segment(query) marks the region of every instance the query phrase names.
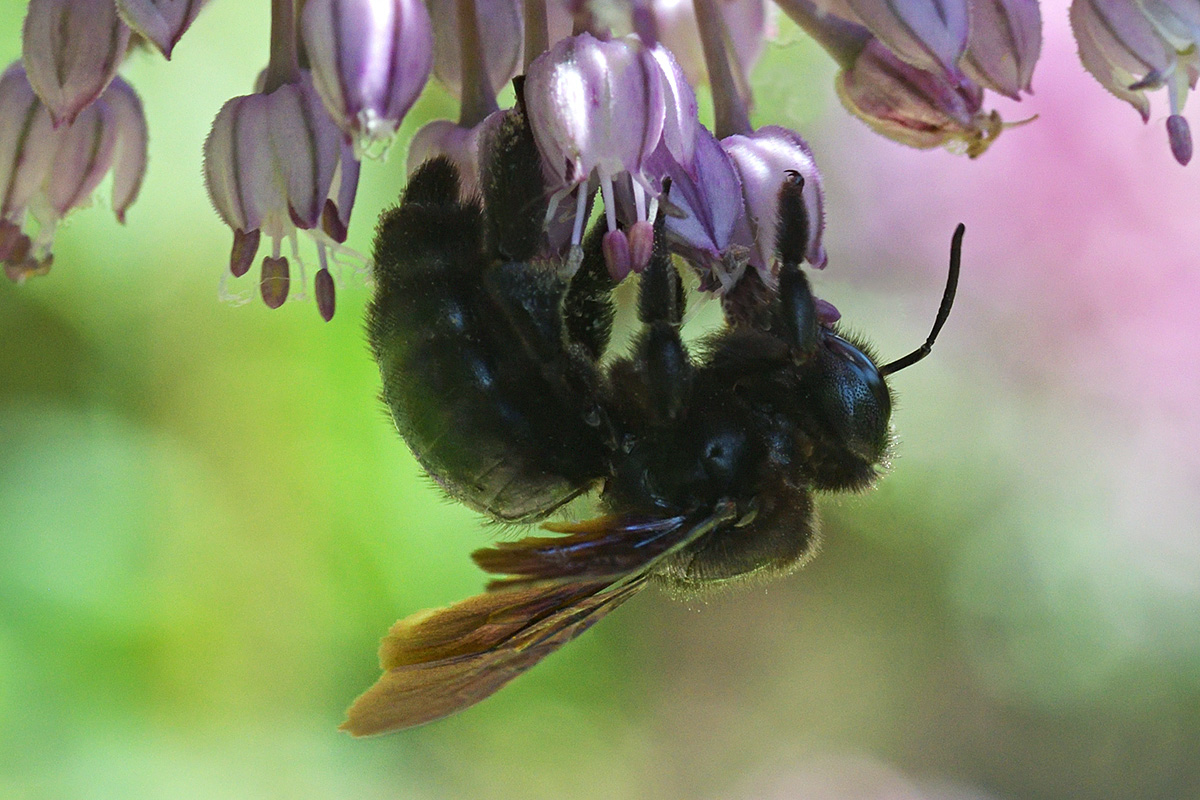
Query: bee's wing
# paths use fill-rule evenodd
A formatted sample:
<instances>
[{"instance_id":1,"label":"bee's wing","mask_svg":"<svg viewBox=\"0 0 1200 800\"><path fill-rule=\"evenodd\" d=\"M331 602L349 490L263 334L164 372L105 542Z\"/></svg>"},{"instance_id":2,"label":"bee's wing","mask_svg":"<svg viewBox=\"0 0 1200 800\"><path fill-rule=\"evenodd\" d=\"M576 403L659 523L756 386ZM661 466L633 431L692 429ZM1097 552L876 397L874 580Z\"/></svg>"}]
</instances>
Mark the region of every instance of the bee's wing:
<instances>
[{"instance_id":1,"label":"bee's wing","mask_svg":"<svg viewBox=\"0 0 1200 800\"><path fill-rule=\"evenodd\" d=\"M381 679L352 704L342 728L355 735L369 735L414 726L446 716L480 701L581 633L644 586L648 572L659 560L732 517L732 509L724 507L702 520L672 518L654 523L610 516L575 525L550 527L567 535L556 537L533 537L474 554L483 568L514 577L493 582L488 591L442 609L418 612L396 623L380 645Z\"/></svg>"}]
</instances>

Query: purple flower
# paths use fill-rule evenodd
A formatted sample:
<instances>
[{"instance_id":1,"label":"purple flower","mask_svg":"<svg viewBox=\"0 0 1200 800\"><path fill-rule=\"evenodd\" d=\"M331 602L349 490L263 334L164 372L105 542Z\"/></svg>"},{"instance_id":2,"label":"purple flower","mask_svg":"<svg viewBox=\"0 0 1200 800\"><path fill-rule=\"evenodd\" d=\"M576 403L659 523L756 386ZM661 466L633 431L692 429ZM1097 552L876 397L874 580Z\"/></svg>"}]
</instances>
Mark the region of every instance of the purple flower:
<instances>
[{"instance_id":1,"label":"purple flower","mask_svg":"<svg viewBox=\"0 0 1200 800\"><path fill-rule=\"evenodd\" d=\"M151 42L169 61L174 48L208 0L116 0L116 8L129 27Z\"/></svg>"},{"instance_id":2,"label":"purple flower","mask_svg":"<svg viewBox=\"0 0 1200 800\"><path fill-rule=\"evenodd\" d=\"M113 0L30 0L23 31L23 56L28 82L49 111L56 126L72 122L83 108L98 98L114 77L129 45L130 30L118 15Z\"/></svg>"},{"instance_id":3,"label":"purple flower","mask_svg":"<svg viewBox=\"0 0 1200 800\"><path fill-rule=\"evenodd\" d=\"M1192 0L1143 0L1138 4L1125 0L1074 0L1070 9L1070 17L1084 67L1110 92L1129 103L1148 121L1150 110L1146 90L1167 88L1171 114L1167 121L1168 139L1175 158L1183 165L1191 159L1192 147L1189 126L1181 114L1190 89L1195 87L1200 67L1200 6Z\"/></svg>"},{"instance_id":4,"label":"purple flower","mask_svg":"<svg viewBox=\"0 0 1200 800\"><path fill-rule=\"evenodd\" d=\"M954 76L959 72L958 61L966 50L969 30L967 0L846 0L857 19L898 57L913 66L930 71L940 70Z\"/></svg>"},{"instance_id":5,"label":"purple flower","mask_svg":"<svg viewBox=\"0 0 1200 800\"><path fill-rule=\"evenodd\" d=\"M803 180L802 194L808 225L808 239L804 257L810 265L819 270L825 266L827 258L822 242L824 219L822 181L807 143L795 132L776 126L766 126L751 134L730 136L720 142L737 169L753 238L749 262L758 270L765 285L774 286L776 270L775 252L779 218L779 199L781 186L791 173L798 173Z\"/></svg>"},{"instance_id":6,"label":"purple flower","mask_svg":"<svg viewBox=\"0 0 1200 800\"><path fill-rule=\"evenodd\" d=\"M482 137L499 123L506 111L497 111L488 116L485 120L476 126L464 127L448 120L435 120L428 123L415 133L410 143L406 167L409 176L427 160L443 155L454 163L459 172L461 196L465 199L480 194L479 172L479 144Z\"/></svg>"},{"instance_id":7,"label":"purple flower","mask_svg":"<svg viewBox=\"0 0 1200 800\"><path fill-rule=\"evenodd\" d=\"M615 256L629 251L632 269L641 270L650 253L644 242L654 216L662 175L647 170L647 161L661 144L676 162L690 164L697 120L695 96L677 64L665 47L647 48L635 37L603 42L587 33L565 39L530 64L523 92L533 134L543 160L551 194L547 220L551 220L560 200L577 190L572 245L580 243L591 176L594 172L604 200L606 223L612 236L605 251ZM617 242L617 199L613 181L628 175L633 206L627 242ZM624 262L609 264L614 276L626 272Z\"/></svg>"},{"instance_id":8,"label":"purple flower","mask_svg":"<svg viewBox=\"0 0 1200 800\"><path fill-rule=\"evenodd\" d=\"M342 134L324 109L306 74L300 82L284 84L271 93L256 93L229 100L218 113L204 147L206 184L217 213L235 231L229 271L236 277L245 273L255 257L261 234L272 240L271 254L264 259L260 285L264 302L276 308L286 299L289 283L287 259L281 255L281 241L294 237L297 229L309 231L317 243L322 269L326 266L327 250L344 240L358 174L358 164ZM330 198L338 175L336 200Z\"/></svg>"},{"instance_id":9,"label":"purple flower","mask_svg":"<svg viewBox=\"0 0 1200 800\"><path fill-rule=\"evenodd\" d=\"M971 158L981 156L1004 128L997 111L982 111L983 89L966 77L957 78L941 70L923 70L901 60L876 39L870 39L851 67L838 74L836 86L844 106L877 132L900 143L919 148L945 146L960 148Z\"/></svg>"},{"instance_id":10,"label":"purple flower","mask_svg":"<svg viewBox=\"0 0 1200 800\"><path fill-rule=\"evenodd\" d=\"M522 0L474 0L482 53L472 56L486 60L486 74L492 91L497 92L521 71L523 37ZM427 0L433 31L433 72L438 80L457 96L462 94L462 57L457 6L460 0Z\"/></svg>"},{"instance_id":11,"label":"purple flower","mask_svg":"<svg viewBox=\"0 0 1200 800\"><path fill-rule=\"evenodd\" d=\"M968 0L972 23L966 54L961 63L964 72L980 86L996 91L1015 100L1020 100L1020 93L1030 91L1033 71L1041 52L1041 17L1038 0Z\"/></svg>"},{"instance_id":12,"label":"purple flower","mask_svg":"<svg viewBox=\"0 0 1200 800\"><path fill-rule=\"evenodd\" d=\"M531 64L525 81L525 96L533 135L549 171L558 181L557 190L568 190L588 180L591 170L597 170L602 184L625 171L642 180L642 163L658 145L663 129L665 114L661 69L642 45L630 40L601 41L586 33L562 40Z\"/></svg>"},{"instance_id":13,"label":"purple flower","mask_svg":"<svg viewBox=\"0 0 1200 800\"><path fill-rule=\"evenodd\" d=\"M730 155L706 128L697 125L694 146L694 158L690 168L682 166L665 154L662 147L659 152L669 160L664 173L671 178L670 204L681 213L668 216L664 224L672 250L684 256L699 272L703 290L727 290L740 280L749 261L754 243L746 210L741 181Z\"/></svg>"},{"instance_id":14,"label":"purple flower","mask_svg":"<svg viewBox=\"0 0 1200 800\"><path fill-rule=\"evenodd\" d=\"M125 212L138 195L146 165L147 129L139 98L121 78L114 78L104 93L75 116L74 122L54 127L49 111L32 90L20 61L10 66L0 78L0 118L13 123L0 126L0 190L4 199L0 212L0 257L10 278L19 281L32 274L43 274L49 267L54 233L59 221L74 209L87 205L94 190L107 173L114 172L112 205L119 221L124 222ZM31 237L26 229L29 218L37 223L37 232Z\"/></svg>"},{"instance_id":15,"label":"purple flower","mask_svg":"<svg viewBox=\"0 0 1200 800\"><path fill-rule=\"evenodd\" d=\"M301 29L317 91L333 119L346 134L370 142L391 138L427 81L432 64L433 36L429 14L421 0L306 0L301 20Z\"/></svg>"}]
</instances>

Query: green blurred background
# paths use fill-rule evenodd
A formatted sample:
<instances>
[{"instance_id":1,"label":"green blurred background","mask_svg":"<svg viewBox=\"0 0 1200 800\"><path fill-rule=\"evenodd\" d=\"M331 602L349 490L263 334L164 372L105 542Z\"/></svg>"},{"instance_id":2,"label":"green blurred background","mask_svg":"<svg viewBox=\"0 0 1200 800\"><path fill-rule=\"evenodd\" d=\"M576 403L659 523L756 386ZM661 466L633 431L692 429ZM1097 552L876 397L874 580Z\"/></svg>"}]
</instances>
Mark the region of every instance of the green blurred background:
<instances>
[{"instance_id":1,"label":"green blurred background","mask_svg":"<svg viewBox=\"0 0 1200 800\"><path fill-rule=\"evenodd\" d=\"M953 224L969 225L960 300L933 357L895 378L900 457L877 491L821 501L825 535L821 557L791 578L682 604L650 591L488 701L445 722L360 742L335 731L346 705L377 678L376 642L396 618L474 594L483 582L467 555L494 536L475 515L443 499L414 463L377 401L378 379L360 324L368 290L348 280L333 323L322 324L312 303L238 307L216 296L232 237L211 211L201 182L200 151L207 127L226 98L245 92L266 60L267 3L219 0L203 13L170 62L136 55L122 72L143 96L151 129L149 177L125 228L113 221L103 194L59 230L53 273L19 287L0 281L0 798L1200 798L1200 433L1195 404L1200 391L1200 173L1171 162L1159 113L1146 127L1080 71L1067 30L1065 2L1044 2L1047 42L1032 101L1002 106L1007 118L1042 117L1008 133L977 163L943 152L917 153L874 137L836 105L829 61L785 24L755 72L760 123L793 125L810 139L827 181L829 266L816 285L888 357L908 351L925 336L938 299ZM403 186L404 146L366 167L349 243L367 251L373 220ZM0 57L18 58L22 2L0 9ZM406 137L426 120L455 114L448 96L430 89L405 124Z\"/></svg>"}]
</instances>

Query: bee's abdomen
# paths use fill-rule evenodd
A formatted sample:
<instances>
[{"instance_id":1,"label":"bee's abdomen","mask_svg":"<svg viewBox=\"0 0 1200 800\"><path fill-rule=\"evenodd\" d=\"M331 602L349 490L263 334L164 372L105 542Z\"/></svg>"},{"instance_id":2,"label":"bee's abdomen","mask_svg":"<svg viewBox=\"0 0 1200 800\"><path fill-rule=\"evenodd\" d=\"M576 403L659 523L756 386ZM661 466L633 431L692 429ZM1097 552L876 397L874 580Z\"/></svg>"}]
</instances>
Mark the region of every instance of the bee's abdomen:
<instances>
[{"instance_id":1,"label":"bee's abdomen","mask_svg":"<svg viewBox=\"0 0 1200 800\"><path fill-rule=\"evenodd\" d=\"M457 177L447 162L435 161L422 168L413 178L400 206L383 215L376 238L376 294L368 312L368 333L383 377L383 396L401 433L422 465L451 495L498 519L517 520L541 517L588 487L603 471L597 431L583 421L577 393L567 387L580 366L563 344L560 282L531 265L491 262L483 253L481 215L475 203L458 203Z\"/></svg>"}]
</instances>

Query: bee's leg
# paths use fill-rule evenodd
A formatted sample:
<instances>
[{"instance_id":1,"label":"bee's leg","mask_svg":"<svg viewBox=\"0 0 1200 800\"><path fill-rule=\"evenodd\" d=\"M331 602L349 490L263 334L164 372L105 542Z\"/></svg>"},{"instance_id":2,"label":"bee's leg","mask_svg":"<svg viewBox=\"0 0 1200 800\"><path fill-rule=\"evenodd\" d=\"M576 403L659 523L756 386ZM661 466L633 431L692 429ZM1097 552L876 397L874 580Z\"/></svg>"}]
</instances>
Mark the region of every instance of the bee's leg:
<instances>
[{"instance_id":1,"label":"bee's leg","mask_svg":"<svg viewBox=\"0 0 1200 800\"><path fill-rule=\"evenodd\" d=\"M604 259L602 241L607 229L605 222L600 219L583 240L583 260L569 284L563 303L563 312L568 339L578 344L597 362L608 348L616 311L611 293L617 284L610 275Z\"/></svg>"},{"instance_id":2,"label":"bee's leg","mask_svg":"<svg viewBox=\"0 0 1200 800\"><path fill-rule=\"evenodd\" d=\"M667 247L663 225L665 215L661 215L655 226L653 255L641 278L637 313L644 327L635 341L633 356L614 363L610 375L615 400L619 406L634 405L624 414L631 420L646 420L652 427L670 424L681 414L691 393L695 369L679 334L685 303L682 284Z\"/></svg>"},{"instance_id":3,"label":"bee's leg","mask_svg":"<svg viewBox=\"0 0 1200 800\"><path fill-rule=\"evenodd\" d=\"M542 247L544 226L548 202L545 189L540 156L524 108L522 78L514 80L518 95L518 104L505 113L499 125L488 131L480 142L480 180L484 206L486 210L486 247L489 254L501 260L527 262L533 259Z\"/></svg>"}]
</instances>

